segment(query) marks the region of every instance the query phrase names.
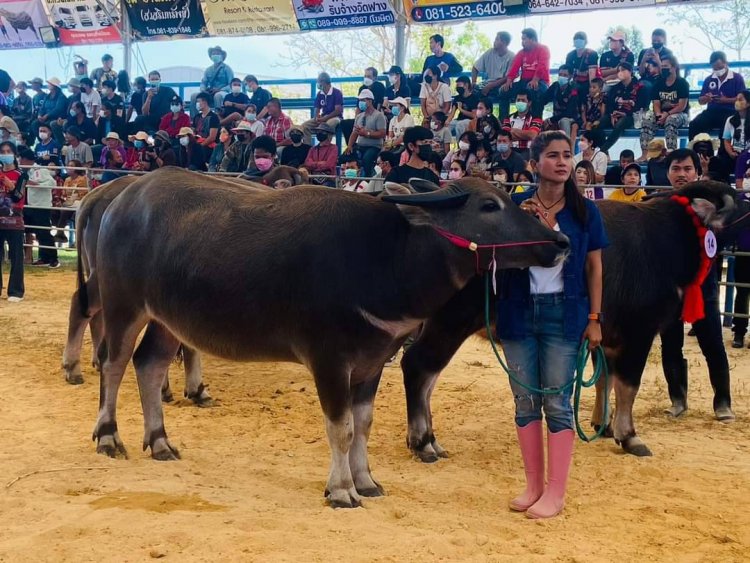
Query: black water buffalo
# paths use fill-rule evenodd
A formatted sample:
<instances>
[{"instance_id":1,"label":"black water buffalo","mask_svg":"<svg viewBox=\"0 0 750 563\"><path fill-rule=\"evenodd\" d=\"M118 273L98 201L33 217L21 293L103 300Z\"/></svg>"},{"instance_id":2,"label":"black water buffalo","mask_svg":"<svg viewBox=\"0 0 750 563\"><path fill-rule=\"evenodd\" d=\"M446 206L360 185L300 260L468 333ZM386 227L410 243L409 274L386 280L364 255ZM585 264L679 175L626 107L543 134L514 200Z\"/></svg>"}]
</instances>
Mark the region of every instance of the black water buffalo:
<instances>
[{"instance_id":1,"label":"black water buffalo","mask_svg":"<svg viewBox=\"0 0 750 563\"><path fill-rule=\"evenodd\" d=\"M379 496L383 491L371 474L366 453L372 418L373 402L384 364L413 330L442 307L477 274L477 254L446 239L446 230L480 244L509 244L496 252L503 267L550 266L567 254L568 238L545 228L510 202L507 196L481 179L462 179L442 189L425 181L412 181L413 189L390 183L385 201L327 188L306 186L277 191L251 193L237 186L206 186L205 176L163 168L143 177L126 189L106 210L99 233L97 261L105 334L100 351L102 377L99 415L94 432L98 452L113 456L126 453L117 431L115 411L119 386L128 360L133 357L144 414L144 449L150 446L153 458L165 461L179 457L166 435L158 388L180 342L220 357L243 361L290 361L304 364L312 372L325 418L332 459L326 491L332 507L359 506L361 496ZM145 335L133 354L138 334L147 326Z\"/></svg>"},{"instance_id":2,"label":"black water buffalo","mask_svg":"<svg viewBox=\"0 0 750 563\"><path fill-rule=\"evenodd\" d=\"M603 343L614 382L617 408L614 420L614 436L627 453L650 456L650 450L636 434L632 416L632 409L652 342L661 328L679 315L683 290L695 277L699 264L699 246L696 231L684 208L667 197L657 197L645 203L629 204L610 201L597 201L612 245L603 251L604 278L603 283ZM440 373L466 338L484 326L485 285L481 279L474 279L426 322L419 338L405 353L402 362L408 414L408 447L423 461L432 462L447 454L434 437L430 404L431 394ZM712 182L697 182L670 194L680 194L690 198L693 207L706 225L718 231L730 225L736 231L739 218L747 223L747 204L734 202L734 191L729 186ZM593 425L610 424L602 419L604 389L600 386L592 419ZM494 323L494 301L491 306Z\"/></svg>"}]
</instances>

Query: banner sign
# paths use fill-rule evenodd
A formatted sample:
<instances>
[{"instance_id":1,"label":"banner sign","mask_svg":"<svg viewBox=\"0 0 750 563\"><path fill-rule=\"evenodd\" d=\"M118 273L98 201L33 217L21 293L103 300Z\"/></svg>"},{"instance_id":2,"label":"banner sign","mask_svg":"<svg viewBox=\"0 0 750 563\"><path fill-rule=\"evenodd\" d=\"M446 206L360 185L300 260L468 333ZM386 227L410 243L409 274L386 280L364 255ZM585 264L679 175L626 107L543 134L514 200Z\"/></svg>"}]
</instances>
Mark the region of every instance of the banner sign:
<instances>
[{"instance_id":1,"label":"banner sign","mask_svg":"<svg viewBox=\"0 0 750 563\"><path fill-rule=\"evenodd\" d=\"M138 40L147 39L175 39L208 35L202 10L199 4L199 0L125 0L133 37Z\"/></svg>"},{"instance_id":2,"label":"banner sign","mask_svg":"<svg viewBox=\"0 0 750 563\"><path fill-rule=\"evenodd\" d=\"M78 45L108 43L117 43L121 41L121 36L117 26L119 19L119 11L112 0L47 0L52 22L58 29L61 44L69 46Z\"/></svg>"},{"instance_id":3,"label":"banner sign","mask_svg":"<svg viewBox=\"0 0 750 563\"><path fill-rule=\"evenodd\" d=\"M523 0L464 1L459 3L453 0L405 0L405 7L410 20L416 23L429 23L471 19L497 18L523 15L528 12Z\"/></svg>"},{"instance_id":4,"label":"banner sign","mask_svg":"<svg viewBox=\"0 0 750 563\"><path fill-rule=\"evenodd\" d=\"M208 29L211 35L230 36L238 36L295 32L299 30L290 0L204 0L204 5L208 22Z\"/></svg>"},{"instance_id":5,"label":"banner sign","mask_svg":"<svg viewBox=\"0 0 750 563\"><path fill-rule=\"evenodd\" d=\"M331 30L354 27L391 25L395 24L395 16L390 3L386 0L292 0L300 29L304 31L321 30Z\"/></svg>"},{"instance_id":6,"label":"banner sign","mask_svg":"<svg viewBox=\"0 0 750 563\"><path fill-rule=\"evenodd\" d=\"M632 8L648 6L654 6L658 0L528 0L530 13L535 13L558 12L566 11L589 10L617 8Z\"/></svg>"},{"instance_id":7,"label":"banner sign","mask_svg":"<svg viewBox=\"0 0 750 563\"><path fill-rule=\"evenodd\" d=\"M7 49L23 49L44 47L38 31L40 27L48 26L49 22L40 0L0 0L0 51Z\"/></svg>"}]
</instances>

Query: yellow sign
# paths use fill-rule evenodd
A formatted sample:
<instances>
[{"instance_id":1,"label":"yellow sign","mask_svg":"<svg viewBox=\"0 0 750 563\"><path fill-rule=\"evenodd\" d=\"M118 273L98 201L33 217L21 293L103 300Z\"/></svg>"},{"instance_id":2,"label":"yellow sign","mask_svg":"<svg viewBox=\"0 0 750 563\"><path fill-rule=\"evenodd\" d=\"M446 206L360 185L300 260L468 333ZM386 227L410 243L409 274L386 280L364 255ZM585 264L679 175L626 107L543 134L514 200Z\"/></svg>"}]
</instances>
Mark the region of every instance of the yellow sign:
<instances>
[{"instance_id":1,"label":"yellow sign","mask_svg":"<svg viewBox=\"0 0 750 563\"><path fill-rule=\"evenodd\" d=\"M270 34L294 32L299 30L291 0L203 0L209 34L217 36L242 36L258 34Z\"/></svg>"}]
</instances>

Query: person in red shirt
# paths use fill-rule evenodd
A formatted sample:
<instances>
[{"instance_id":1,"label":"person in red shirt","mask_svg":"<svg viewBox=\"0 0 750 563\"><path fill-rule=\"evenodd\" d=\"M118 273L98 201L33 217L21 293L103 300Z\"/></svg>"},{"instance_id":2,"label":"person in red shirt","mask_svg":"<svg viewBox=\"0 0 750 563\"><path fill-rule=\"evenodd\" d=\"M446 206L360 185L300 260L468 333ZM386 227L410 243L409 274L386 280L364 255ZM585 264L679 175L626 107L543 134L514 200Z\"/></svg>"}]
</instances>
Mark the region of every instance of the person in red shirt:
<instances>
[{"instance_id":1,"label":"person in red shirt","mask_svg":"<svg viewBox=\"0 0 750 563\"><path fill-rule=\"evenodd\" d=\"M509 114L510 101L515 99L519 92L528 91L531 104L531 112L536 116L541 116L543 108L542 103L542 98L550 83L550 52L548 47L538 43L538 37L536 31L531 28L527 28L522 31L522 50L516 54L507 75L507 82L501 86L499 99L500 113L500 119L506 118ZM519 81L515 81L520 76Z\"/></svg>"},{"instance_id":2,"label":"person in red shirt","mask_svg":"<svg viewBox=\"0 0 750 563\"><path fill-rule=\"evenodd\" d=\"M338 159L338 148L332 141L336 131L326 123L324 122L317 125L314 130L318 144L310 149L305 160L303 167L312 175L336 176L336 166ZM335 182L333 178L313 178L312 183L320 185L335 186Z\"/></svg>"},{"instance_id":3,"label":"person in red shirt","mask_svg":"<svg viewBox=\"0 0 750 563\"><path fill-rule=\"evenodd\" d=\"M165 131L169 134L170 138L177 138L180 129L187 127L191 127L191 123L190 116L184 110L183 102L179 96L174 96L170 103L170 112L162 116L159 126L159 130Z\"/></svg>"},{"instance_id":4,"label":"person in red shirt","mask_svg":"<svg viewBox=\"0 0 750 563\"><path fill-rule=\"evenodd\" d=\"M2 289L2 265L5 241L7 241L9 250L10 270L10 275L8 287L8 302L13 303L22 301L24 296L24 225L23 216L24 194L24 180L26 176L19 169L15 147L12 143L7 141L0 144L0 293Z\"/></svg>"},{"instance_id":5,"label":"person in red shirt","mask_svg":"<svg viewBox=\"0 0 750 563\"><path fill-rule=\"evenodd\" d=\"M529 161L529 147L531 143L539 134L542 128L542 118L533 114L530 109L529 95L525 92L519 92L516 98L516 105L517 111L504 119L502 125L503 131L507 133L511 137L513 150L521 155L525 160Z\"/></svg>"}]
</instances>

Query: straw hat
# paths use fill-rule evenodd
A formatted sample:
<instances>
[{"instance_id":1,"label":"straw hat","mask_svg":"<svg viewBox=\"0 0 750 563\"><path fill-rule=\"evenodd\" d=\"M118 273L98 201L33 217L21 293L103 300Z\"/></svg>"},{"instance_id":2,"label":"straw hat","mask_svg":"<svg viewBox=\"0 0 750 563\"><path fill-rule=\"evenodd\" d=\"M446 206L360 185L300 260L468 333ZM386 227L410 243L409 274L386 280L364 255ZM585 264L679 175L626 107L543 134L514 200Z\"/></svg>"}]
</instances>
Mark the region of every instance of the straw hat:
<instances>
[{"instance_id":1,"label":"straw hat","mask_svg":"<svg viewBox=\"0 0 750 563\"><path fill-rule=\"evenodd\" d=\"M54 86L59 88L62 84L60 79L56 77L53 77L46 80L47 84Z\"/></svg>"},{"instance_id":2,"label":"straw hat","mask_svg":"<svg viewBox=\"0 0 750 563\"><path fill-rule=\"evenodd\" d=\"M662 155L666 148L665 141L662 139L654 139L649 142L647 149L647 159L657 158Z\"/></svg>"},{"instance_id":3,"label":"straw hat","mask_svg":"<svg viewBox=\"0 0 750 563\"><path fill-rule=\"evenodd\" d=\"M105 142L108 140L114 140L121 141L119 134L115 132L110 132L104 137L103 142Z\"/></svg>"},{"instance_id":4,"label":"straw hat","mask_svg":"<svg viewBox=\"0 0 750 563\"><path fill-rule=\"evenodd\" d=\"M5 116L0 119L0 129L5 129L11 134L15 134L19 133L19 129L15 121L9 116Z\"/></svg>"},{"instance_id":5,"label":"straw hat","mask_svg":"<svg viewBox=\"0 0 750 563\"><path fill-rule=\"evenodd\" d=\"M235 128L231 129L232 132L253 132L252 124L249 121L243 120L239 122Z\"/></svg>"},{"instance_id":6,"label":"straw hat","mask_svg":"<svg viewBox=\"0 0 750 563\"><path fill-rule=\"evenodd\" d=\"M135 135L131 135L128 137L129 141L139 140L146 141L148 140L149 136L146 132L142 131L138 131Z\"/></svg>"},{"instance_id":7,"label":"straw hat","mask_svg":"<svg viewBox=\"0 0 750 563\"><path fill-rule=\"evenodd\" d=\"M182 127L179 131L177 137L190 136L194 136L195 134L191 127Z\"/></svg>"},{"instance_id":8,"label":"straw hat","mask_svg":"<svg viewBox=\"0 0 750 563\"><path fill-rule=\"evenodd\" d=\"M689 142L688 147L689 149L693 150L695 145L698 143L704 143L709 142L712 144L714 151L718 150L720 143L719 139L712 138L709 134L705 133L701 133L697 135Z\"/></svg>"}]
</instances>

